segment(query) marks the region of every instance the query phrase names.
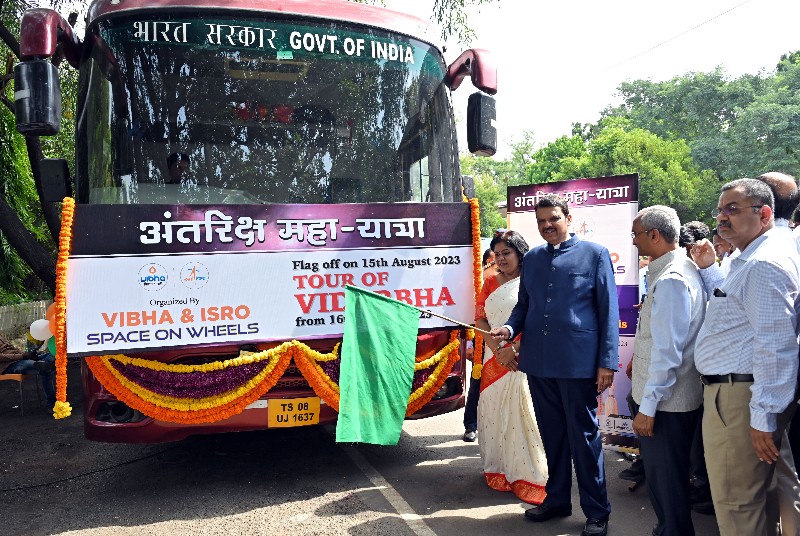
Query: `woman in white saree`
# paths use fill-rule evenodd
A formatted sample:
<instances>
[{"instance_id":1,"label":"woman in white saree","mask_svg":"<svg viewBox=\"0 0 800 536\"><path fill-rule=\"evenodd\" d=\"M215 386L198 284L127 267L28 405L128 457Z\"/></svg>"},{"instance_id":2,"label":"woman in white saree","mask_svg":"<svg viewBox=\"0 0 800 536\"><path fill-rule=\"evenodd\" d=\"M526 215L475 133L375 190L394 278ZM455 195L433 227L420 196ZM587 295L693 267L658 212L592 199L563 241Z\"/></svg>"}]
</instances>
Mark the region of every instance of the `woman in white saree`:
<instances>
[{"instance_id":1,"label":"woman in white saree","mask_svg":"<svg viewBox=\"0 0 800 536\"><path fill-rule=\"evenodd\" d=\"M545 486L547 479L547 463L533 408L526 375L516 369L519 339L504 347L488 336L485 340L487 347L483 361L478 409L478 437L486 482L493 490L513 492L519 499L531 504L541 504L545 497ZM522 258L529 248L523 237L513 230L493 237L490 247L494 251L497 274L486 279L476 304L476 327L487 330L500 326L509 316L517 301Z\"/></svg>"}]
</instances>

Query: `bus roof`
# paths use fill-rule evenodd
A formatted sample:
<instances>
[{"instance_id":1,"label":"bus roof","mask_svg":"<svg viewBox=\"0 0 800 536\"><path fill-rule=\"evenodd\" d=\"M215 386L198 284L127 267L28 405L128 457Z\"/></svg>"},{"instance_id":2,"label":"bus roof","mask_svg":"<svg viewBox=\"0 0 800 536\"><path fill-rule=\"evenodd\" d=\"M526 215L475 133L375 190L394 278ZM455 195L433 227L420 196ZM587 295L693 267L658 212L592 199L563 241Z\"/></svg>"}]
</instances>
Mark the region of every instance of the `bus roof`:
<instances>
[{"instance_id":1,"label":"bus roof","mask_svg":"<svg viewBox=\"0 0 800 536\"><path fill-rule=\"evenodd\" d=\"M136 11L167 10L180 10L185 9L241 12L246 11L263 13L268 12L314 18L333 20L342 20L399 33L433 44L438 40L438 36L430 23L408 14L346 0L97 0L90 6L87 16L87 26L99 18Z\"/></svg>"}]
</instances>

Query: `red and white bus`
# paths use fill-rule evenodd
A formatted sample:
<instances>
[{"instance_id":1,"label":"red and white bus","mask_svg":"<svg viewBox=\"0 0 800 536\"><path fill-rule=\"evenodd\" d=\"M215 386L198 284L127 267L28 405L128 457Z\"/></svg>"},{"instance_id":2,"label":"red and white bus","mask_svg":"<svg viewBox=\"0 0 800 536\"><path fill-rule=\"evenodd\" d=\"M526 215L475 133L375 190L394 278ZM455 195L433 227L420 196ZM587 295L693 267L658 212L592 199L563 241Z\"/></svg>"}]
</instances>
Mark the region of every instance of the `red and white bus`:
<instances>
[{"instance_id":1,"label":"red and white bus","mask_svg":"<svg viewBox=\"0 0 800 536\"><path fill-rule=\"evenodd\" d=\"M472 319L475 209L463 197L472 188L461 175L451 94L467 76L480 91L472 94L467 112L470 151L493 155L496 138L493 123L496 70L486 50L468 50L448 67L429 24L404 13L338 0L101 0L90 5L82 40L54 10L27 11L21 24L21 61L15 68L15 108L19 132L32 136L55 134L62 118L57 69L50 60L60 45L68 62L80 71L76 119L76 161L72 179L64 160L42 161L43 196L52 201L74 196L66 291L66 353L82 359L86 437L97 441L150 442L178 440L189 435L335 422L338 347L342 334L344 284L359 285L452 318ZM409 419L441 414L463 406L465 331L423 312L417 346L417 370L409 403Z\"/></svg>"}]
</instances>

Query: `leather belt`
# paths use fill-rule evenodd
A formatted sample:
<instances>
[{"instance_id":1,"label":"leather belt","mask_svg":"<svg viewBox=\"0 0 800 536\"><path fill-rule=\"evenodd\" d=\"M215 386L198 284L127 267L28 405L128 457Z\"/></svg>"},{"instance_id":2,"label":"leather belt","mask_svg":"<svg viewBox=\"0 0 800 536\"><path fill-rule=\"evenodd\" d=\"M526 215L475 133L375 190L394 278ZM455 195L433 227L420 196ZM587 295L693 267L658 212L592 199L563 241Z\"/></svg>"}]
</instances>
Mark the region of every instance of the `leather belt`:
<instances>
[{"instance_id":1,"label":"leather belt","mask_svg":"<svg viewBox=\"0 0 800 536\"><path fill-rule=\"evenodd\" d=\"M725 383L754 382L754 378L752 374L725 374L723 375L700 375L700 381L705 385Z\"/></svg>"}]
</instances>

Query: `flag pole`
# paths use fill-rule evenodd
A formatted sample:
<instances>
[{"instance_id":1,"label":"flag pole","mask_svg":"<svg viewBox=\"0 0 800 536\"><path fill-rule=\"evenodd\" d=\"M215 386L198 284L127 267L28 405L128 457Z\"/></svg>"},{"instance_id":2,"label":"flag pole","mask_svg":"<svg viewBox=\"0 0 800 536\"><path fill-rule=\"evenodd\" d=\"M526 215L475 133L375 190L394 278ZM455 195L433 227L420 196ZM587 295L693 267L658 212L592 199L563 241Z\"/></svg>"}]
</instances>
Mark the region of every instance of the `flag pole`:
<instances>
[{"instance_id":1,"label":"flag pole","mask_svg":"<svg viewBox=\"0 0 800 536\"><path fill-rule=\"evenodd\" d=\"M429 310L425 310L420 308L384 295L378 294L379 295L410 306L421 312L446 320L460 326L468 328L491 336L490 332L471 325L433 312ZM376 293L373 291L353 285L346 285L362 291Z\"/></svg>"}]
</instances>

